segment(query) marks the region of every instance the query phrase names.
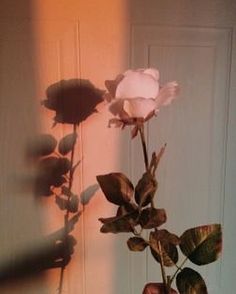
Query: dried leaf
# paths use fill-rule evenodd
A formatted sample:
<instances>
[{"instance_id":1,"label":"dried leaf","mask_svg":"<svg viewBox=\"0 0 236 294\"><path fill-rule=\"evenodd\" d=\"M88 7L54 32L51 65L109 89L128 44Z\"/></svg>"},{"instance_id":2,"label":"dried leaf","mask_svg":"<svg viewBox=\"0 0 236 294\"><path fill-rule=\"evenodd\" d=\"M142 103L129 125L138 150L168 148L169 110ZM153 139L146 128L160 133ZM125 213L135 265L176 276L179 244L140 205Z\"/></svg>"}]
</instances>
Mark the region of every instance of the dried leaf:
<instances>
[{"instance_id":1,"label":"dried leaf","mask_svg":"<svg viewBox=\"0 0 236 294\"><path fill-rule=\"evenodd\" d=\"M170 233L166 230L158 230L160 231L151 232L150 235L149 239L151 252L153 256L157 262L160 262L160 255L162 254L163 261L165 266L169 267L174 265L177 263L178 259L178 252L176 246L179 242L179 238L175 235ZM161 248L159 246L160 244Z\"/></svg>"},{"instance_id":2,"label":"dried leaf","mask_svg":"<svg viewBox=\"0 0 236 294\"><path fill-rule=\"evenodd\" d=\"M139 222L142 228L146 229L150 229L158 227L165 223L167 218L166 213L164 209L160 209L152 208L151 207L142 210L139 220Z\"/></svg>"},{"instance_id":3,"label":"dried leaf","mask_svg":"<svg viewBox=\"0 0 236 294\"><path fill-rule=\"evenodd\" d=\"M107 200L114 204L119 205L123 205L129 202L133 196L134 190L132 183L130 181L124 174L120 173L111 173L109 174L97 176L97 180Z\"/></svg>"},{"instance_id":4,"label":"dried leaf","mask_svg":"<svg viewBox=\"0 0 236 294\"><path fill-rule=\"evenodd\" d=\"M60 153L60 154L65 155L69 153L71 151L72 151L75 144L76 143L77 135L76 133L72 133L70 134L69 134L62 138L59 143L58 149Z\"/></svg>"},{"instance_id":5,"label":"dried leaf","mask_svg":"<svg viewBox=\"0 0 236 294\"><path fill-rule=\"evenodd\" d=\"M157 182L153 176L148 172L145 172L135 188L135 198L136 202L140 207L148 205L152 200L157 189Z\"/></svg>"},{"instance_id":6,"label":"dried leaf","mask_svg":"<svg viewBox=\"0 0 236 294\"><path fill-rule=\"evenodd\" d=\"M123 205L118 207L116 216L123 216L133 212L138 211L138 206L136 204L129 202Z\"/></svg>"},{"instance_id":7,"label":"dried leaf","mask_svg":"<svg viewBox=\"0 0 236 294\"><path fill-rule=\"evenodd\" d=\"M143 251L148 245L148 244L143 238L139 237L133 237L128 239L127 244L130 250L133 251Z\"/></svg>"},{"instance_id":8,"label":"dried leaf","mask_svg":"<svg viewBox=\"0 0 236 294\"><path fill-rule=\"evenodd\" d=\"M154 153L153 151L152 157L149 168L149 172L154 176L157 168L159 164L160 160L163 155L167 145L166 143L163 147L162 146L157 156L155 151Z\"/></svg>"},{"instance_id":9,"label":"dried leaf","mask_svg":"<svg viewBox=\"0 0 236 294\"><path fill-rule=\"evenodd\" d=\"M188 257L192 262L198 265L203 265L208 264L215 261L219 256L221 252L222 248L222 233L220 224L213 224L211 225L207 225L194 228L188 230L183 233L181 237L180 247L184 255Z\"/></svg>"},{"instance_id":10,"label":"dried leaf","mask_svg":"<svg viewBox=\"0 0 236 294\"><path fill-rule=\"evenodd\" d=\"M177 275L176 279L176 283L178 290L180 294L207 294L207 288L205 283L203 279L200 274L193 270L189 268L185 268Z\"/></svg>"},{"instance_id":11,"label":"dried leaf","mask_svg":"<svg viewBox=\"0 0 236 294\"><path fill-rule=\"evenodd\" d=\"M138 215L138 211L134 213L128 214L124 216L118 216L107 218L102 218L98 219L103 223L103 225L100 230L103 233L112 233L129 232L133 232L134 230L135 225L137 224L136 220Z\"/></svg>"}]
</instances>

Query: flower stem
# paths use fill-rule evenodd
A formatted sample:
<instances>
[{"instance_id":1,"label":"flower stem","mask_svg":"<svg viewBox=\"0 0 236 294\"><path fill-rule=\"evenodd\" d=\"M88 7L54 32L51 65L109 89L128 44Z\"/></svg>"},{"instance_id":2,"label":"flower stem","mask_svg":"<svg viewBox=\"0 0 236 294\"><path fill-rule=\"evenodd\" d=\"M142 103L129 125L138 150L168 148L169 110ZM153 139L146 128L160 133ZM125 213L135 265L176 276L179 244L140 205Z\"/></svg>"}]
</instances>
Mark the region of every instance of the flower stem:
<instances>
[{"instance_id":1,"label":"flower stem","mask_svg":"<svg viewBox=\"0 0 236 294\"><path fill-rule=\"evenodd\" d=\"M172 283L176 276L178 272L182 270L183 265L185 264L188 259L188 257L186 257L183 261L180 266L179 265L176 271L173 276L172 276L170 280L170 285Z\"/></svg>"},{"instance_id":2,"label":"flower stem","mask_svg":"<svg viewBox=\"0 0 236 294\"><path fill-rule=\"evenodd\" d=\"M158 249L160 256L160 262L162 278L164 286L164 294L169 294L170 292L170 287L169 278L167 281L167 276L166 276L164 263L163 256L162 248L161 243L162 242L158 241ZM139 126L138 127L138 128L141 140L144 158L145 166L147 173L149 170L149 164L147 148L144 131L144 126L143 124ZM160 152L157 164L157 166L161 157L164 152L166 146L165 145L162 151ZM154 207L154 203L155 202L151 201L151 207L155 208Z\"/></svg>"},{"instance_id":3,"label":"flower stem","mask_svg":"<svg viewBox=\"0 0 236 294\"><path fill-rule=\"evenodd\" d=\"M68 189L71 190L73 183L73 167L75 148L75 144L74 144L71 152L70 161L71 165L69 173L69 176ZM61 294L63 289L64 273L66 267L65 262L65 257L64 255L60 273L60 278L59 283L58 294ZM68 224L70 212L68 207L64 216L64 236L66 240L66 238L69 232L68 229ZM74 124L73 127L73 133L76 133L76 124ZM69 194L68 197L68 201L69 201L71 196Z\"/></svg>"},{"instance_id":4,"label":"flower stem","mask_svg":"<svg viewBox=\"0 0 236 294\"><path fill-rule=\"evenodd\" d=\"M148 155L147 151L146 140L145 142L144 128L143 123L142 125L138 127L138 128L140 135L142 146L144 158L145 165L146 171L148 171L149 165Z\"/></svg>"}]
</instances>

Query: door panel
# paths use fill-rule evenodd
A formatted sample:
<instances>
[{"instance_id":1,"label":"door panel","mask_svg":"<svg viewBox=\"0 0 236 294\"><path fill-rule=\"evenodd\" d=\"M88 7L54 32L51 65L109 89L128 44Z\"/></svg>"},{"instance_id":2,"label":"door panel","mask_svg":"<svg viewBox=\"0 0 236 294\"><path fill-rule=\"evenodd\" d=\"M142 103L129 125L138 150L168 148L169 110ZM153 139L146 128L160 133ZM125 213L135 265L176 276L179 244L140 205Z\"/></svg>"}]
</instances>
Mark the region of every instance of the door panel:
<instances>
[{"instance_id":1,"label":"door panel","mask_svg":"<svg viewBox=\"0 0 236 294\"><path fill-rule=\"evenodd\" d=\"M224 245L223 256L215 263L201 268L201 273L206 279L208 285L209 293L220 293L224 290L228 293L234 284L233 274L236 264L232 247L236 242L233 225L233 212L236 208L233 193L236 184L231 180L235 175L235 162L232 151L235 144L235 116L232 112L236 110L234 105L235 88L232 83L235 79L235 28L235 19L232 13L236 7L230 1L204 2L204 9L201 2L180 1L175 3L168 1L148 1L144 4L140 1L132 1L131 15L132 19L131 32L131 67L157 67L161 73L161 84L173 80L177 80L182 88L178 99L170 106L160 111L156 118L152 119L147 127L149 148L150 153L167 142L167 148L158 172L159 186L157 203L159 207L166 207L168 218L166 227L172 231L180 234L187 228L208 223L220 222L224 229ZM141 275L141 280L138 286L133 282L135 292L147 281L155 281L160 274L158 266L150 255L134 262L134 276ZM136 168L139 149L134 142L132 148L134 154L132 163L133 169L140 173ZM145 268L142 273L135 268Z\"/></svg>"},{"instance_id":2,"label":"door panel","mask_svg":"<svg viewBox=\"0 0 236 294\"><path fill-rule=\"evenodd\" d=\"M210 223L223 222L225 147L226 137L227 113L229 97L225 93L229 83L231 40L231 30L188 28L167 28L159 26L134 25L132 32L132 67L152 67L160 69L162 83L173 80L177 80L181 88L180 98L169 108L161 110L156 119L151 120L148 130L149 151L155 150L166 142L168 147L159 174L159 191L158 203L161 207L165 207L169 216L167 228L180 234L190 227ZM218 274L210 266L207 272L210 285L209 289L213 294L219 287L219 272L220 262L218 262ZM153 281L158 274L157 266L150 256L148 272L148 279Z\"/></svg>"}]
</instances>

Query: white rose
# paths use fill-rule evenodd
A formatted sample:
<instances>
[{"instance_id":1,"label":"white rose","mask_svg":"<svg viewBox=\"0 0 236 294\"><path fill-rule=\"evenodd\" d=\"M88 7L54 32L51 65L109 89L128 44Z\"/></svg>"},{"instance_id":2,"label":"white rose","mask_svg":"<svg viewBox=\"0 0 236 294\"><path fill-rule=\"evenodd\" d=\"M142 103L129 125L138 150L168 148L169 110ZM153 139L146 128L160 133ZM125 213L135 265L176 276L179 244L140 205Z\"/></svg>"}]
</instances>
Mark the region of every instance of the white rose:
<instances>
[{"instance_id":1,"label":"white rose","mask_svg":"<svg viewBox=\"0 0 236 294\"><path fill-rule=\"evenodd\" d=\"M146 69L129 70L120 76L119 74L115 80L109 80L105 81L105 85L107 88L109 93L106 95L106 99L111 103L109 109L113 115L119 119L110 120L119 126L118 122L123 125L128 124L135 124L139 120L146 121L159 111L159 108L163 105L169 105L177 95L179 88L177 82L173 81L166 84L162 87L160 87L159 80L159 71L152 68Z\"/></svg>"}]
</instances>

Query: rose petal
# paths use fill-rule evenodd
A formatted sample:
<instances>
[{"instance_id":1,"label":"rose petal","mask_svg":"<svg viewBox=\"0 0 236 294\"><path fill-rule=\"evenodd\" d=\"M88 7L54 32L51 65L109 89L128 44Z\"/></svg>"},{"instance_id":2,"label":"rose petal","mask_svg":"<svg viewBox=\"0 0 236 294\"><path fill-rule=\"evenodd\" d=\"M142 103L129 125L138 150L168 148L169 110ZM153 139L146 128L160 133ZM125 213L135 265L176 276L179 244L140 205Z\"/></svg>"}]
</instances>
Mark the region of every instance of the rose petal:
<instances>
[{"instance_id":1,"label":"rose petal","mask_svg":"<svg viewBox=\"0 0 236 294\"><path fill-rule=\"evenodd\" d=\"M142 72L138 71L129 71L118 85L116 89L116 98L134 98L138 97L149 98L153 98L157 97L159 90L159 84L150 74L146 74Z\"/></svg>"},{"instance_id":2,"label":"rose petal","mask_svg":"<svg viewBox=\"0 0 236 294\"><path fill-rule=\"evenodd\" d=\"M126 99L124 100L123 109L128 116L131 117L140 118L144 118L144 119L152 112L156 109L157 105L155 99L149 98L150 99L140 98L137 98L133 99Z\"/></svg>"},{"instance_id":3,"label":"rose petal","mask_svg":"<svg viewBox=\"0 0 236 294\"><path fill-rule=\"evenodd\" d=\"M179 90L179 87L176 81L174 81L166 84L161 88L159 93L156 99L157 103L157 108L159 109L161 105L165 106L168 105L173 101L171 100L175 99L178 94Z\"/></svg>"},{"instance_id":4,"label":"rose petal","mask_svg":"<svg viewBox=\"0 0 236 294\"><path fill-rule=\"evenodd\" d=\"M156 81L158 81L160 77L160 74L158 70L153 68L146 68L148 69L142 68L138 68L140 69L132 70L127 70L124 74L124 76L126 76L135 71L136 72L147 74L148 74L153 77Z\"/></svg>"},{"instance_id":5,"label":"rose petal","mask_svg":"<svg viewBox=\"0 0 236 294\"><path fill-rule=\"evenodd\" d=\"M149 74L150 75L157 81L159 80L160 76L160 75L159 71L153 68L150 68L146 69L143 71L145 74Z\"/></svg>"}]
</instances>

